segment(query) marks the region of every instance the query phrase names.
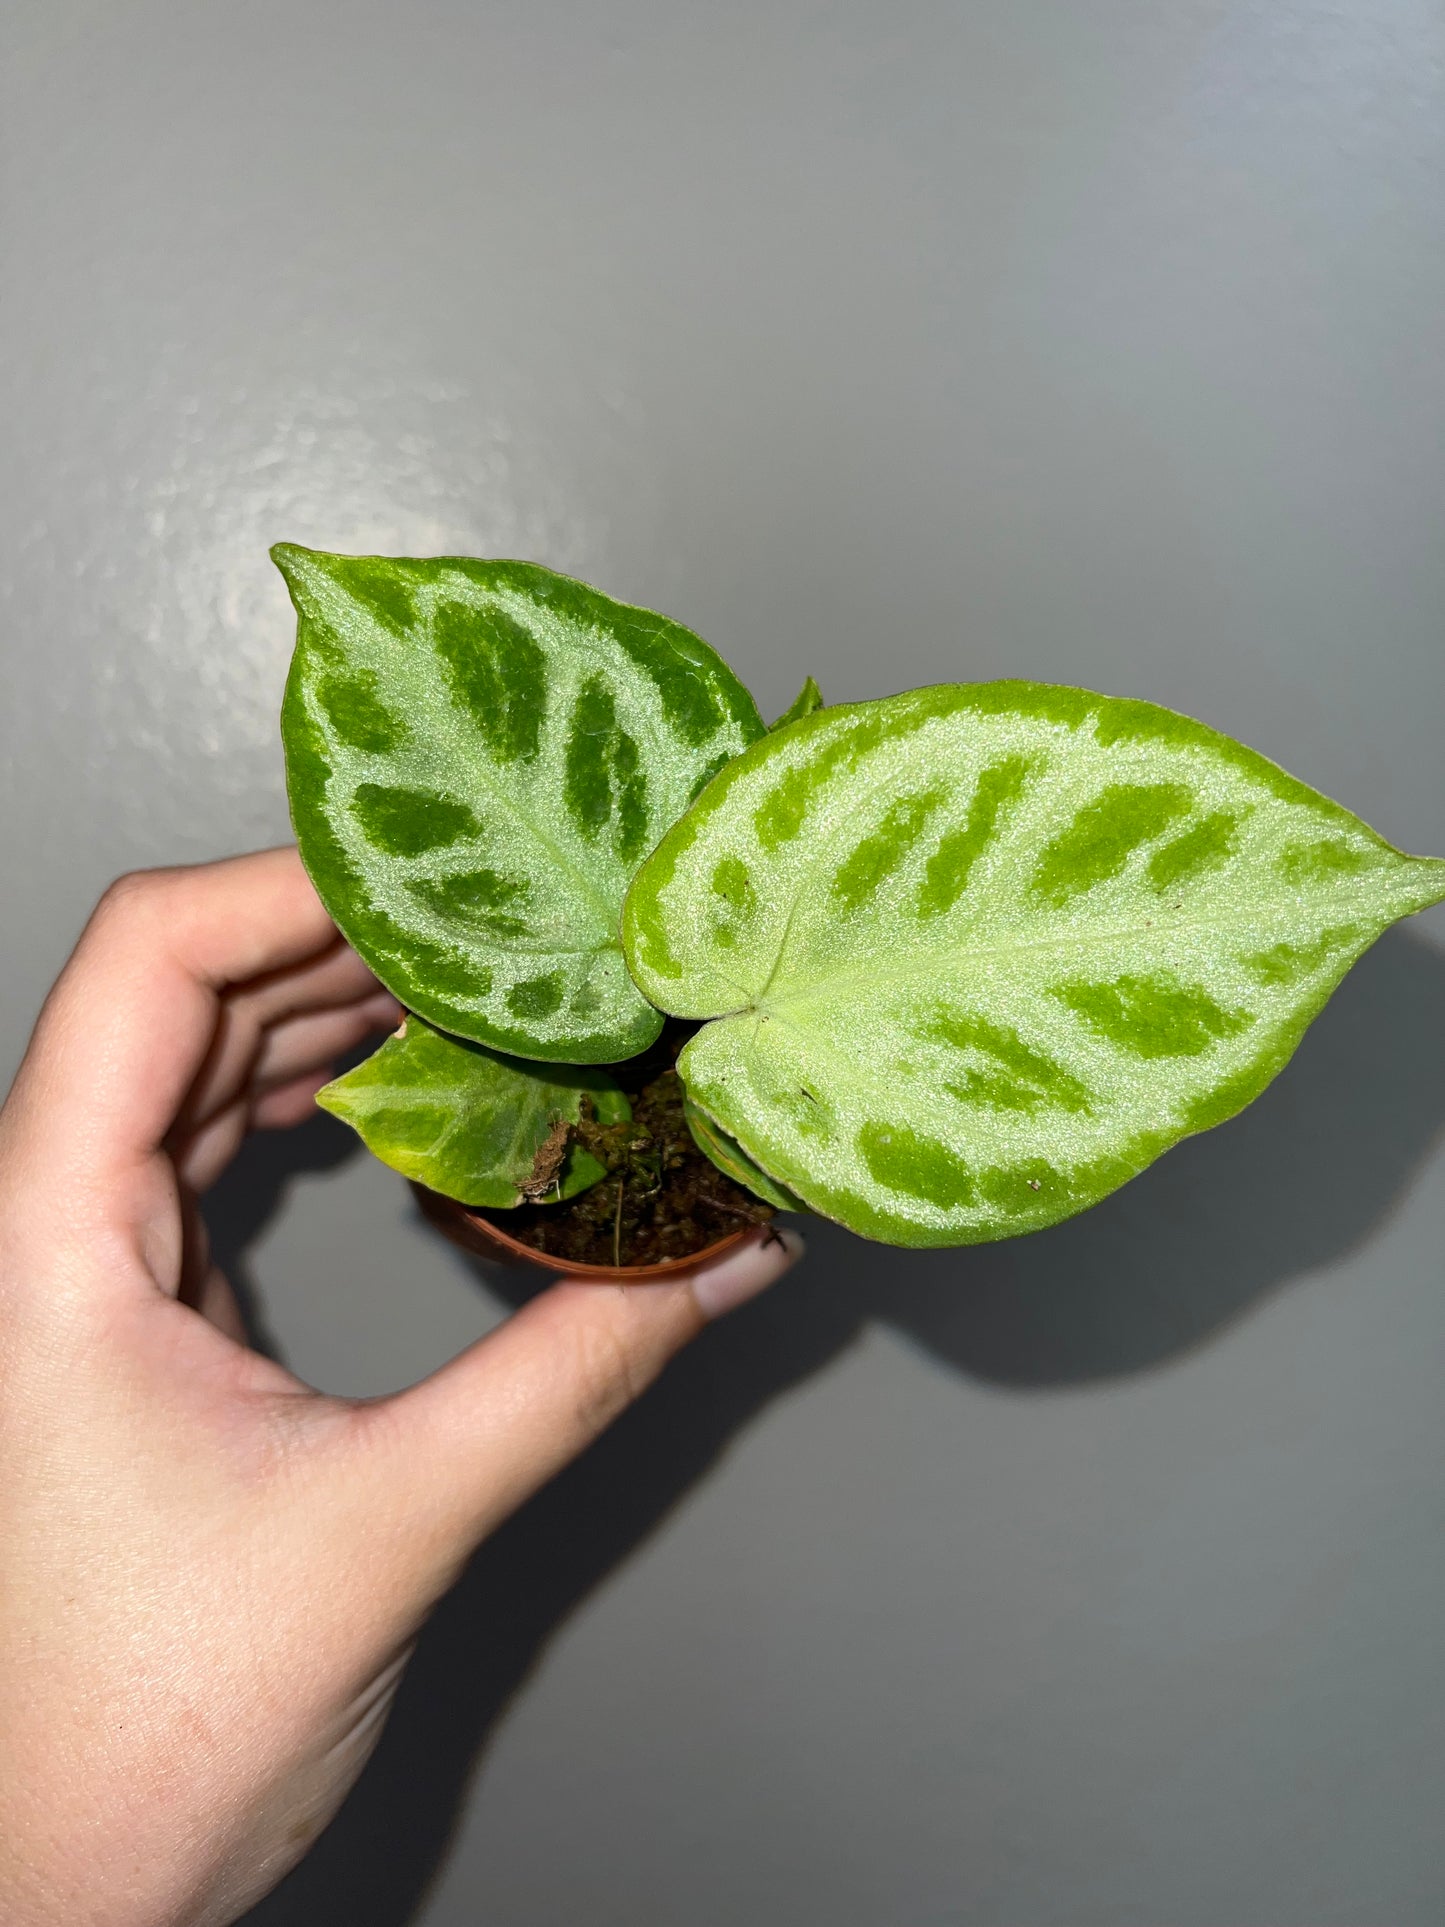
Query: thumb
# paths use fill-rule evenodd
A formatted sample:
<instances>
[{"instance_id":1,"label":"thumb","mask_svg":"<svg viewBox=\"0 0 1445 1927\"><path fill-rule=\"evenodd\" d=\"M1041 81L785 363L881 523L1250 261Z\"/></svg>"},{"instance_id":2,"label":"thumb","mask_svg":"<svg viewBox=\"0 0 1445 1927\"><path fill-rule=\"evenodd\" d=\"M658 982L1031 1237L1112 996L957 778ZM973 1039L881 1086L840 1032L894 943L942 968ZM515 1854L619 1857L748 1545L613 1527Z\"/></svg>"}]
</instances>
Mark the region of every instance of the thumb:
<instances>
[{"instance_id":1,"label":"thumb","mask_svg":"<svg viewBox=\"0 0 1445 1927\"><path fill-rule=\"evenodd\" d=\"M425 1595L442 1589L481 1540L597 1437L658 1376L665 1364L711 1321L762 1292L801 1256L804 1241L794 1229L763 1232L685 1279L633 1285L594 1284L565 1278L523 1306L511 1319L419 1385L358 1411L371 1436L368 1471L372 1501L385 1507L392 1545L405 1548L406 1563Z\"/></svg>"}]
</instances>

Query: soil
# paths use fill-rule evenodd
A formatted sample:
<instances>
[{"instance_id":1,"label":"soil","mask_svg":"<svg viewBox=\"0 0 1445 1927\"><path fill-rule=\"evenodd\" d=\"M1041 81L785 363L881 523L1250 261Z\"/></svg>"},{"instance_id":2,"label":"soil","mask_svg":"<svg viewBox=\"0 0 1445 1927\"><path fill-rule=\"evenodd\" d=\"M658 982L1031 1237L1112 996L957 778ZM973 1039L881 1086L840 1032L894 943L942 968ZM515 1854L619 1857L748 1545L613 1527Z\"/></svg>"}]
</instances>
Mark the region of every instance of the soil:
<instances>
[{"instance_id":1,"label":"soil","mask_svg":"<svg viewBox=\"0 0 1445 1927\"><path fill-rule=\"evenodd\" d=\"M721 1172L696 1145L684 1116L682 1085L673 1066L677 1054L697 1026L669 1019L659 1040L645 1054L608 1068L633 1105L631 1122L601 1127L584 1097L582 1121L569 1134L607 1167L609 1175L581 1194L562 1203L525 1204L493 1214L495 1222L525 1244L561 1260L607 1266L649 1264L690 1255L748 1224L768 1224L774 1210Z\"/></svg>"}]
</instances>

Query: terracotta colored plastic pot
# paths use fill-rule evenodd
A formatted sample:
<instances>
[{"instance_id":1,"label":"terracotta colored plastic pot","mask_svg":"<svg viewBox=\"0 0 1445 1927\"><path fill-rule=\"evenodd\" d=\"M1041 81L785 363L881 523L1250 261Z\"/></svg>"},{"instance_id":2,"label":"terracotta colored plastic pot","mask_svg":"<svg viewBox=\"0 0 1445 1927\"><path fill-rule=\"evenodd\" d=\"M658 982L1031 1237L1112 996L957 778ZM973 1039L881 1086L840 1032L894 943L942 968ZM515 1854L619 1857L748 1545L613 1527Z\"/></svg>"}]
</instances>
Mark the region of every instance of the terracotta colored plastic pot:
<instances>
[{"instance_id":1,"label":"terracotta colored plastic pot","mask_svg":"<svg viewBox=\"0 0 1445 1927\"><path fill-rule=\"evenodd\" d=\"M693 1254L652 1264L613 1266L564 1262L513 1237L482 1211L466 1206L415 1183L411 1186L423 1213L453 1244L493 1262L531 1265L556 1273L603 1282L630 1283L685 1276L741 1242L755 1226L747 1226L722 1237Z\"/></svg>"}]
</instances>

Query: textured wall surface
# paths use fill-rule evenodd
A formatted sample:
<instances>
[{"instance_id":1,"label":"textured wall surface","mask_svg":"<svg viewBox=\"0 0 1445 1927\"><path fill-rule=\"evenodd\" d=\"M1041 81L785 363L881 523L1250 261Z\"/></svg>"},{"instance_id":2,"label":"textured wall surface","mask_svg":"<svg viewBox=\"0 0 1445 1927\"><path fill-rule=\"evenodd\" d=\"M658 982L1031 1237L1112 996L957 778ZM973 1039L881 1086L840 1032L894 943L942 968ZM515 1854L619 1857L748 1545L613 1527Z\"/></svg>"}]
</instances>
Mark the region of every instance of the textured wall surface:
<instances>
[{"instance_id":1,"label":"textured wall surface","mask_svg":"<svg viewBox=\"0 0 1445 1927\"><path fill-rule=\"evenodd\" d=\"M266 544L533 556L698 627L776 711L810 669L837 700L947 677L1025 674L1159 699L1236 733L1343 800L1404 847L1445 853L1445 361L1445 20L1427 0L1028 0L957 5L661 0L8 1L2 28L0 1072L101 884L118 868L232 852L286 832L275 718L291 627ZM1445 1348L1445 923L1437 913L1372 953L1254 1112L1182 1148L1086 1219L1010 1246L905 1256L819 1231L806 1269L700 1346L647 1403L480 1556L425 1640L385 1744L346 1813L254 1927L676 1927L1304 1927L1425 1927L1443 1914ZM418 1376L502 1314L500 1290L417 1227L400 1185L323 1122L252 1151L214 1199L219 1239L289 1361L325 1387L364 1393Z\"/></svg>"}]
</instances>

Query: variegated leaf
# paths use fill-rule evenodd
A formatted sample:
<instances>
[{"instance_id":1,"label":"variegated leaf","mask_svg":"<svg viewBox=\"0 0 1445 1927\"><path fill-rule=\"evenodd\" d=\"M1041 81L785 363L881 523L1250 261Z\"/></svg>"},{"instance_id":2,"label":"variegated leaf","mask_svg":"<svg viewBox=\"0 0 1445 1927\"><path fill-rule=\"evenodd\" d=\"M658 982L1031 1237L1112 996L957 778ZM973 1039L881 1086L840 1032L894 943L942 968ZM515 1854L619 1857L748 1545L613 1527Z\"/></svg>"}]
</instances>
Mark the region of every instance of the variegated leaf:
<instances>
[{"instance_id":1,"label":"variegated leaf","mask_svg":"<svg viewBox=\"0 0 1445 1927\"><path fill-rule=\"evenodd\" d=\"M633 985L621 955L618 926L622 899L635 867L713 773L763 731L749 694L705 642L674 623L532 564L504 561L345 558L282 545L273 551L299 613L298 639L283 712L289 795L300 851L324 903L346 936L401 1002L448 1031L529 1057L571 1062L613 1062L647 1047L662 1021Z\"/></svg>"},{"instance_id":2,"label":"variegated leaf","mask_svg":"<svg viewBox=\"0 0 1445 1927\"><path fill-rule=\"evenodd\" d=\"M413 1015L362 1064L324 1087L316 1101L352 1126L379 1160L431 1189L470 1205L496 1208L517 1206L537 1168L538 1155L558 1122L577 1123L585 1093L601 1123L619 1122L632 1115L625 1096L603 1070L590 1067L557 1067L506 1056L444 1034ZM562 1199L586 1189L605 1175L604 1165L575 1143L566 1150L547 1195Z\"/></svg>"},{"instance_id":3,"label":"variegated leaf","mask_svg":"<svg viewBox=\"0 0 1445 1927\"><path fill-rule=\"evenodd\" d=\"M717 1123L689 1099L684 1097L684 1114L695 1143L724 1174L765 1202L781 1210L807 1210L801 1200L761 1169Z\"/></svg>"},{"instance_id":4,"label":"variegated leaf","mask_svg":"<svg viewBox=\"0 0 1445 1927\"><path fill-rule=\"evenodd\" d=\"M1270 1082L1351 962L1394 920L1445 897L1445 862L1402 856L1348 812L1221 734L1154 705L1008 681L918 690L883 701L825 709L759 742L720 776L638 873L624 912L624 939L636 981L664 1010L711 1021L690 1042L678 1063L690 1095L759 1165L816 1209L872 1237L915 1246L972 1242L1040 1228L1096 1202L1185 1135L1231 1117Z\"/></svg>"}]
</instances>

